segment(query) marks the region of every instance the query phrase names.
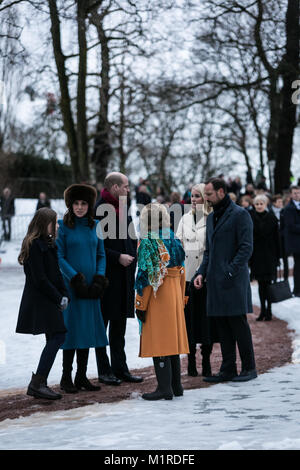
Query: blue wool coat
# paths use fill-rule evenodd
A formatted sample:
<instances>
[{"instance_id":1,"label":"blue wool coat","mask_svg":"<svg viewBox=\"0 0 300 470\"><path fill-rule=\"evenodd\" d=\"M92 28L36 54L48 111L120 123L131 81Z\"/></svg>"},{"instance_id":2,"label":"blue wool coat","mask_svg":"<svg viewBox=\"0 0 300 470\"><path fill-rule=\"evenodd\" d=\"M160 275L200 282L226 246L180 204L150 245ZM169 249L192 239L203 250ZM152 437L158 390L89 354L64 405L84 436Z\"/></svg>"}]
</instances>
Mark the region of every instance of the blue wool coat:
<instances>
[{"instance_id":1,"label":"blue wool coat","mask_svg":"<svg viewBox=\"0 0 300 470\"><path fill-rule=\"evenodd\" d=\"M75 228L69 228L64 224L62 220L58 220L59 228L57 241L59 265L71 300L67 309L63 312L64 316L64 322L68 331L65 342L61 349L81 349L106 346L108 343L104 324L101 312L100 299L82 299L76 297L73 289L70 285L70 281L77 273L81 272L85 276L87 284L91 284L94 275L98 274L105 275L106 261L103 240L97 237L96 229L98 221L95 221L95 226L91 229L88 225L87 218L75 218Z\"/></svg>"},{"instance_id":2,"label":"blue wool coat","mask_svg":"<svg viewBox=\"0 0 300 470\"><path fill-rule=\"evenodd\" d=\"M208 316L235 316L247 314L253 311L252 304L248 262L251 256L253 248L253 224L250 216L248 212L231 201L215 228L213 222L213 212L207 218L206 245L206 249L204 253L203 261L196 274L202 274L206 280L207 286L207 312Z\"/></svg>"}]
</instances>

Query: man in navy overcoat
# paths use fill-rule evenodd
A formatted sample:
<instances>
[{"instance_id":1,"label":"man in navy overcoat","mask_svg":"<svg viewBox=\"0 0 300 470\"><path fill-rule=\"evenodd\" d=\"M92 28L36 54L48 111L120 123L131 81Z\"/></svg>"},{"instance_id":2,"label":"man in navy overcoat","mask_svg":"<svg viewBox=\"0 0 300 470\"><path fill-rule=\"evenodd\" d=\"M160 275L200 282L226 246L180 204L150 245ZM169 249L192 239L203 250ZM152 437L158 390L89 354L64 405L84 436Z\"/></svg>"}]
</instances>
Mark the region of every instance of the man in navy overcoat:
<instances>
[{"instance_id":1,"label":"man in navy overcoat","mask_svg":"<svg viewBox=\"0 0 300 470\"><path fill-rule=\"evenodd\" d=\"M253 250L253 227L251 217L247 211L233 203L226 192L226 184L221 178L212 178L205 185L205 199L212 204L213 212L207 217L206 248L202 263L195 275L194 286L199 290L205 281L207 285L207 315L215 317L218 329L222 354L222 365L218 374L203 380L210 382L221 382L231 380L240 382L250 380L257 377L251 333L246 314L253 311L252 304L248 262ZM238 347L242 365L241 372L238 376L236 362L236 343Z\"/></svg>"}]
</instances>

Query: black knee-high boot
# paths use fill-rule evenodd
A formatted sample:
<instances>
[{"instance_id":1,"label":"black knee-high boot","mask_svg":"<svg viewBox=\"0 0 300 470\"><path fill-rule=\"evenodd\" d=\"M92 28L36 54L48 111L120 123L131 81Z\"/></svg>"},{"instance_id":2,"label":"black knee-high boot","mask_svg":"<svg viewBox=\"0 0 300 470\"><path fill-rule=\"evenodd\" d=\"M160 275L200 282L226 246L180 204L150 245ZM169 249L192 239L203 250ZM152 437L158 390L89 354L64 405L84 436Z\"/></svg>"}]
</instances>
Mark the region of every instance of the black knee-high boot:
<instances>
[{"instance_id":1,"label":"black knee-high boot","mask_svg":"<svg viewBox=\"0 0 300 470\"><path fill-rule=\"evenodd\" d=\"M61 390L63 390L67 393L77 393L78 391L76 387L74 385L72 380L72 376L73 362L75 353L75 349L71 349L73 350L63 350L63 372L62 377L60 382L60 386Z\"/></svg>"},{"instance_id":2,"label":"black knee-high boot","mask_svg":"<svg viewBox=\"0 0 300 470\"><path fill-rule=\"evenodd\" d=\"M201 345L202 363L202 376L206 377L210 377L212 374L211 370L210 357L212 352L213 346L212 344L203 344Z\"/></svg>"},{"instance_id":3,"label":"black knee-high boot","mask_svg":"<svg viewBox=\"0 0 300 470\"><path fill-rule=\"evenodd\" d=\"M84 389L88 391L97 391L101 389L101 387L99 386L94 386L88 379L86 375L87 369L88 359L89 353L89 349L78 349L76 350L77 362L77 371L74 382L77 389L79 390Z\"/></svg>"},{"instance_id":4,"label":"black knee-high boot","mask_svg":"<svg viewBox=\"0 0 300 470\"><path fill-rule=\"evenodd\" d=\"M161 400L159 399L171 400L173 397L173 393L171 384L172 378L171 361L169 356L164 357L154 357L153 359L156 377L157 379L158 385L155 391L151 393L146 393L142 395L142 398L146 400Z\"/></svg>"},{"instance_id":5,"label":"black knee-high boot","mask_svg":"<svg viewBox=\"0 0 300 470\"><path fill-rule=\"evenodd\" d=\"M196 366L196 344L192 344L194 343L190 344L189 345L190 352L188 355L188 375L194 377L198 376L198 372Z\"/></svg>"},{"instance_id":6,"label":"black knee-high boot","mask_svg":"<svg viewBox=\"0 0 300 470\"><path fill-rule=\"evenodd\" d=\"M181 369L180 356L178 355L172 355L174 356L170 356L171 364L172 375L172 379L171 384L172 382L172 388L174 395L174 396L179 397L177 396L182 396L184 392L181 382Z\"/></svg>"}]
</instances>

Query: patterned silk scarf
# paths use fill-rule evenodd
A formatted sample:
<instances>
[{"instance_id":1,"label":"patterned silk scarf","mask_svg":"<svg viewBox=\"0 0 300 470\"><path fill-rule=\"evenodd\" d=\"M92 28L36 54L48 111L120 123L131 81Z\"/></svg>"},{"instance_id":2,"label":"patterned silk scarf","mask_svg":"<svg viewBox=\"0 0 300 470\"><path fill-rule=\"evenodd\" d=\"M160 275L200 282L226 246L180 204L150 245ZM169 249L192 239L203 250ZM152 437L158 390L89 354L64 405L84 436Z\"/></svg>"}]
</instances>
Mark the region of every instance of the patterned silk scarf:
<instances>
[{"instance_id":1,"label":"patterned silk scarf","mask_svg":"<svg viewBox=\"0 0 300 470\"><path fill-rule=\"evenodd\" d=\"M154 296L156 297L156 293L159 287L163 282L164 277L167 273L167 266L170 260L170 256L168 251L165 245L157 233L153 232L149 232L146 238L139 241L138 248L138 264L139 268L148 273L149 284L153 287Z\"/></svg>"}]
</instances>

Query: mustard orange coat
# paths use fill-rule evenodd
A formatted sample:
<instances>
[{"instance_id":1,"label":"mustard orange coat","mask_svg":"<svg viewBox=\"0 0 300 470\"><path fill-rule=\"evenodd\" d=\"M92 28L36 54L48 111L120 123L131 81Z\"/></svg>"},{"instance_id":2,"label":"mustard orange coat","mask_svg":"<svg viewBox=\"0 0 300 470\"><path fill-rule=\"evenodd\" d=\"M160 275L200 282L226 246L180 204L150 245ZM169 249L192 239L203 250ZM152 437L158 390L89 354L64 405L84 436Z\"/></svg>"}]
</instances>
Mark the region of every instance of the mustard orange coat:
<instances>
[{"instance_id":1,"label":"mustard orange coat","mask_svg":"<svg viewBox=\"0 0 300 470\"><path fill-rule=\"evenodd\" d=\"M184 312L185 296L185 270L182 266L169 268L167 273L164 278L163 283L158 289L155 298L151 284L147 286L143 289L143 296L137 294L136 299L136 309L146 311L146 320L142 327L142 331L140 341L140 357L159 357L189 353L189 349L186 328Z\"/></svg>"}]
</instances>

